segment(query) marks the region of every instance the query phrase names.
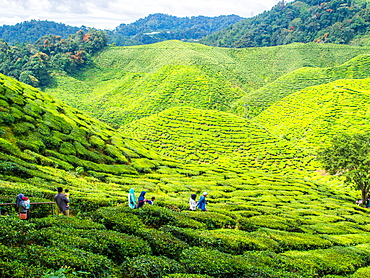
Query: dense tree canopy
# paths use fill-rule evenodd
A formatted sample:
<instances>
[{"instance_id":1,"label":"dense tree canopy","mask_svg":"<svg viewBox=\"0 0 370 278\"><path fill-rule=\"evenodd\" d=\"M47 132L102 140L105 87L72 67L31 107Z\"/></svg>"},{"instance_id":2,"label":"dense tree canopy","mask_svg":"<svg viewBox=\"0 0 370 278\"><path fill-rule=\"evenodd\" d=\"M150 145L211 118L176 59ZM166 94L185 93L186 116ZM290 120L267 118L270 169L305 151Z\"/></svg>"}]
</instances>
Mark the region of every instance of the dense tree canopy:
<instances>
[{"instance_id":1,"label":"dense tree canopy","mask_svg":"<svg viewBox=\"0 0 370 278\"><path fill-rule=\"evenodd\" d=\"M40 38L33 44L19 44L12 46L3 40L0 40L0 73L13 77L23 82L36 87L46 86L52 81L49 73L51 69L58 69L70 73L74 72L84 66L88 61L90 56L105 47L108 41L107 34L103 31L99 31L91 28L88 32L81 30L65 39L60 36L54 35L47 35Z\"/></svg>"},{"instance_id":2,"label":"dense tree canopy","mask_svg":"<svg viewBox=\"0 0 370 278\"><path fill-rule=\"evenodd\" d=\"M197 16L189 17L179 17L158 13L157 13L138 20L130 24L120 24L113 32L109 32L111 42L121 45L148 44L162 41L175 39L180 40L197 40L242 20L242 17L235 15L224 15L216 17Z\"/></svg>"},{"instance_id":3,"label":"dense tree canopy","mask_svg":"<svg viewBox=\"0 0 370 278\"><path fill-rule=\"evenodd\" d=\"M350 184L355 185L356 189L361 190L362 194L362 201L364 204L370 189L370 134L355 134L351 135L345 134L340 134L333 138L330 146L320 151L317 158L322 162L325 170L334 175L344 176L346 179L345 181Z\"/></svg>"},{"instance_id":4,"label":"dense tree canopy","mask_svg":"<svg viewBox=\"0 0 370 278\"><path fill-rule=\"evenodd\" d=\"M318 42L347 44L357 36L361 36L367 34L370 23L370 14L367 2L358 0L334 0L330 1L324 0L303 0L299 1L297 0L290 3L280 2L270 10L230 26L201 40L205 44L226 47L240 47L271 46L287 44L295 42Z\"/></svg>"},{"instance_id":5,"label":"dense tree canopy","mask_svg":"<svg viewBox=\"0 0 370 278\"><path fill-rule=\"evenodd\" d=\"M88 31L86 27L75 27L66 25L62 23L57 23L52 21L30 20L32 21L27 21L13 25L6 25L0 26L0 38L11 44L22 43L33 43L41 37L47 34L56 35L66 38L71 34L73 34L80 30Z\"/></svg>"}]
</instances>

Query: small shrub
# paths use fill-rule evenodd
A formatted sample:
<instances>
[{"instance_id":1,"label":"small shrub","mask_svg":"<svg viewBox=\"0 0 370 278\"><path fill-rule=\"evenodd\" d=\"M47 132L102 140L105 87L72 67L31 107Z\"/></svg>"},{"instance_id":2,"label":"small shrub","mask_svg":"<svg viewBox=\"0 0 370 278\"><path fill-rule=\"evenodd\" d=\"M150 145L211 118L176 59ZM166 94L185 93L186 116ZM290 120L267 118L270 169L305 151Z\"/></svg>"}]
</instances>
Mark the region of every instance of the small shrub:
<instances>
[{"instance_id":1,"label":"small shrub","mask_svg":"<svg viewBox=\"0 0 370 278\"><path fill-rule=\"evenodd\" d=\"M0 217L0 227L1 225L0 234L0 241L4 244L11 246L19 246L24 244L24 243L29 241L35 231L36 224L27 221L21 220L18 215L7 215L9 216Z\"/></svg>"},{"instance_id":2,"label":"small shrub","mask_svg":"<svg viewBox=\"0 0 370 278\"><path fill-rule=\"evenodd\" d=\"M145 228L144 223L140 220L138 216L125 212L125 208L122 206L118 206L113 208L101 208L96 211L93 215L93 221L104 224L107 229L109 229L130 234L136 234L141 230Z\"/></svg>"},{"instance_id":3,"label":"small shrub","mask_svg":"<svg viewBox=\"0 0 370 278\"><path fill-rule=\"evenodd\" d=\"M168 274L185 272L184 267L176 261L162 256L155 256L145 255L129 259L122 264L122 272L124 273L124 277L129 278L140 278L144 277L153 278L161 278Z\"/></svg>"},{"instance_id":4,"label":"small shrub","mask_svg":"<svg viewBox=\"0 0 370 278\"><path fill-rule=\"evenodd\" d=\"M152 250L153 254L158 256L162 255L170 258L174 258L174 259L178 258L183 250L188 247L188 245L171 234L163 231L152 229L143 229L136 232L136 234L148 241Z\"/></svg>"},{"instance_id":5,"label":"small shrub","mask_svg":"<svg viewBox=\"0 0 370 278\"><path fill-rule=\"evenodd\" d=\"M208 229L229 228L235 228L236 224L236 221L230 217L220 214L212 212L204 212L196 211L194 212L186 212L185 214L191 218L196 220L206 225Z\"/></svg>"}]
</instances>

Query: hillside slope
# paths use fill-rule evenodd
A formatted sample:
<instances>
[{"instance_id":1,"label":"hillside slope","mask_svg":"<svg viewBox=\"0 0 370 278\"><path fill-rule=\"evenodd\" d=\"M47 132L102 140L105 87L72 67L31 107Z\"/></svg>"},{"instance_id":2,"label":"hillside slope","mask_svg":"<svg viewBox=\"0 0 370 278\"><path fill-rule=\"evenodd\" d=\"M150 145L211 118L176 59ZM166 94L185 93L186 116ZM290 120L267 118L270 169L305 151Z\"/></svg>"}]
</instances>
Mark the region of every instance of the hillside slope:
<instances>
[{"instance_id":1,"label":"hillside slope","mask_svg":"<svg viewBox=\"0 0 370 278\"><path fill-rule=\"evenodd\" d=\"M268 173L251 169L234 169L212 165L191 165L161 157L135 140L116 132L106 125L33 88L1 75L0 81L0 199L4 202L13 202L16 195L21 192L35 202L52 200L58 186L70 189L72 217L46 216L53 213L49 207L43 205L30 207L33 217L30 221L22 221L12 209L2 209L0 220L0 277L38 277L47 276L84 277L89 276L130 278L147 276L172 278L195 277L199 278L248 277L305 277L332 275L341 278L368 272L370 223L367 210L353 204L356 193L335 180L329 181L324 177L307 177L305 172ZM144 190L157 198L154 206L145 205L142 209L129 209L126 205L129 188L134 188L137 193ZM189 194L200 194L204 191L208 192L208 212L188 211ZM192 110L192 114L198 117L236 120L236 116ZM240 127L229 124L223 138L228 139L227 133L240 135ZM250 126L242 131L256 131L250 139L260 141L258 128L247 121ZM228 151L226 143L218 146Z\"/></svg>"},{"instance_id":2,"label":"hillside slope","mask_svg":"<svg viewBox=\"0 0 370 278\"><path fill-rule=\"evenodd\" d=\"M261 87L275 80L283 75L305 66L322 67L330 67L337 66L358 55L369 52L369 48L354 47L325 44L295 44L283 46L264 48L231 49L207 47L199 44L185 43L177 41L169 41L150 45L131 47L111 47L94 58L93 65L76 76L71 76L60 74L54 74L55 85L45 91L73 106L109 123L120 125L157 113L171 107L182 106L189 106L201 109L213 109L227 112L232 111L240 115L244 115L245 107L238 102L244 95Z\"/></svg>"},{"instance_id":3,"label":"hillside slope","mask_svg":"<svg viewBox=\"0 0 370 278\"><path fill-rule=\"evenodd\" d=\"M230 169L234 168L240 170L259 170L278 173L295 170L314 171L315 164L311 161L312 157L308 156L300 150L296 149L289 141L273 136L253 122L237 116L233 114L211 110L201 110L189 107L176 107L164 111L158 114L147 117L124 126L120 129L123 133L139 139L146 145L167 156L182 160L219 165Z\"/></svg>"},{"instance_id":4,"label":"hillside slope","mask_svg":"<svg viewBox=\"0 0 370 278\"><path fill-rule=\"evenodd\" d=\"M339 132L353 133L362 132L367 132L370 130L369 119L370 104L369 99L370 89L370 78L365 79L345 80L339 80L321 85L309 87L285 97L271 106L253 119L258 123L277 136L283 136L299 146L314 149L325 146L329 143L332 136Z\"/></svg>"},{"instance_id":5,"label":"hillside slope","mask_svg":"<svg viewBox=\"0 0 370 278\"><path fill-rule=\"evenodd\" d=\"M271 105L285 97L291 94L307 87L324 84L330 82L340 79L360 79L370 77L370 58L369 54L365 54L358 56L339 66L327 68L319 68L305 67L287 74L259 89L249 94L242 99L241 102L248 106L248 117L252 117L259 114L262 111L266 109Z\"/></svg>"}]
</instances>

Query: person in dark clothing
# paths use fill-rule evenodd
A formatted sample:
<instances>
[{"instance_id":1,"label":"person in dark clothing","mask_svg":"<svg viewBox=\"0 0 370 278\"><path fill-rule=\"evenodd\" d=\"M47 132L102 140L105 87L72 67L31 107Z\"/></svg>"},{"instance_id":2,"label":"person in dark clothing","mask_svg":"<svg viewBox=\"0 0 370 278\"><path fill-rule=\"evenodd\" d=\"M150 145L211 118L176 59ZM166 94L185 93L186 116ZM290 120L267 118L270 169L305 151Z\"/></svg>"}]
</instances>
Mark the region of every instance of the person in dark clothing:
<instances>
[{"instance_id":1,"label":"person in dark clothing","mask_svg":"<svg viewBox=\"0 0 370 278\"><path fill-rule=\"evenodd\" d=\"M142 191L138 199L138 204L137 208L139 208L143 206L145 202L145 196L146 192L144 191Z\"/></svg>"},{"instance_id":2,"label":"person in dark clothing","mask_svg":"<svg viewBox=\"0 0 370 278\"><path fill-rule=\"evenodd\" d=\"M146 204L153 205L154 205L155 197L153 197L149 200L144 200L148 203Z\"/></svg>"},{"instance_id":3,"label":"person in dark clothing","mask_svg":"<svg viewBox=\"0 0 370 278\"><path fill-rule=\"evenodd\" d=\"M23 197L25 197L24 194L21 193L17 195L16 199L16 203L15 207L17 212L20 212L20 204L22 201Z\"/></svg>"},{"instance_id":4,"label":"person in dark clothing","mask_svg":"<svg viewBox=\"0 0 370 278\"><path fill-rule=\"evenodd\" d=\"M68 207L69 199L61 192L63 192L63 188L62 187L58 187L58 194L54 196L54 199L57 204L60 211L62 213L67 216L69 216L69 205Z\"/></svg>"},{"instance_id":5,"label":"person in dark clothing","mask_svg":"<svg viewBox=\"0 0 370 278\"><path fill-rule=\"evenodd\" d=\"M18 207L19 213L20 218L25 220L29 220L30 218L30 202L29 198L28 198L24 196L20 202Z\"/></svg>"}]
</instances>

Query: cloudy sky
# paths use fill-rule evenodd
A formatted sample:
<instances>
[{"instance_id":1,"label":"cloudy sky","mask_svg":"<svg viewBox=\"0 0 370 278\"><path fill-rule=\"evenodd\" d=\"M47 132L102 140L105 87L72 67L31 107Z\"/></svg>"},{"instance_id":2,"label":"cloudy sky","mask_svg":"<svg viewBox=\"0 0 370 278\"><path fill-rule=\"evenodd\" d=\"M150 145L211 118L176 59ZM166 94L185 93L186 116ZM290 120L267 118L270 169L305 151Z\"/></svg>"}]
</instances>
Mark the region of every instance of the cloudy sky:
<instances>
[{"instance_id":1,"label":"cloudy sky","mask_svg":"<svg viewBox=\"0 0 370 278\"><path fill-rule=\"evenodd\" d=\"M103 29L113 29L122 23L130 23L154 13L163 13L180 17L201 15L206 16L214 16L234 14L244 17L249 17L270 9L274 5L280 0L0 0L0 26L6 24L11 25L31 19L55 21L56 22L79 27L83 25Z\"/></svg>"}]
</instances>

